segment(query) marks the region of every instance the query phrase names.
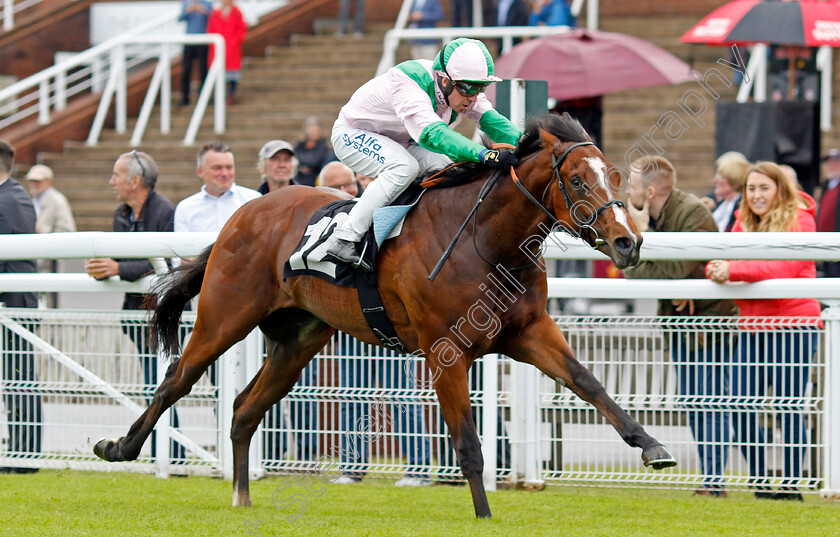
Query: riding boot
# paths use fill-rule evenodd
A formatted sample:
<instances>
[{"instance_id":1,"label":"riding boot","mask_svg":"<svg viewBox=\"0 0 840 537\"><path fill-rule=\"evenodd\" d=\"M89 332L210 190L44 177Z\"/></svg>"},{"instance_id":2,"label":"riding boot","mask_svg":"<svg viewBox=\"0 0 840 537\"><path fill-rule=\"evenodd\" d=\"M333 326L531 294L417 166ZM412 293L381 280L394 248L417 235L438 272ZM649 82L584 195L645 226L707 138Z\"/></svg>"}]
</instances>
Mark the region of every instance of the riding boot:
<instances>
[{"instance_id":1,"label":"riding boot","mask_svg":"<svg viewBox=\"0 0 840 537\"><path fill-rule=\"evenodd\" d=\"M335 243L327 250L325 257L342 263L351 265L355 268L360 268L368 272L372 272L373 268L368 261L364 259L363 252L359 252L360 243L341 239L337 239Z\"/></svg>"}]
</instances>

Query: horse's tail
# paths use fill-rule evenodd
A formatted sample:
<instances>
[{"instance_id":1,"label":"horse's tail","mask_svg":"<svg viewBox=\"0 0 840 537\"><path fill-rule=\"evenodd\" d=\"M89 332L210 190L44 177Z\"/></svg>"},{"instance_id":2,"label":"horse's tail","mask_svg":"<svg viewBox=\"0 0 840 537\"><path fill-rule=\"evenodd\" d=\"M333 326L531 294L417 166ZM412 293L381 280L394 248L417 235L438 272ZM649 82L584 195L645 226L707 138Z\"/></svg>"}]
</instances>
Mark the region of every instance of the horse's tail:
<instances>
[{"instance_id":1,"label":"horse's tail","mask_svg":"<svg viewBox=\"0 0 840 537\"><path fill-rule=\"evenodd\" d=\"M157 295L157 302L154 308L149 324L149 342L152 352L162 351L172 355L178 354L180 349L179 332L180 318L191 299L199 294L213 245L209 245L198 257L191 261L184 262L179 266L170 270L168 277L161 282L154 290L153 296Z\"/></svg>"}]
</instances>

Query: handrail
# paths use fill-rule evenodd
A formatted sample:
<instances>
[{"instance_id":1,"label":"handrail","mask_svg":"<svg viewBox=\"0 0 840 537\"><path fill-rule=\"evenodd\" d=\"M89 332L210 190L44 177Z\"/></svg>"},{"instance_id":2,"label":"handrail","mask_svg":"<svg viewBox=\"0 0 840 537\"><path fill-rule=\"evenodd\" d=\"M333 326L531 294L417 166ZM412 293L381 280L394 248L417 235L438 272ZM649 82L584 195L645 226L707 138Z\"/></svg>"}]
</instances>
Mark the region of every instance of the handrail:
<instances>
[{"instance_id":1,"label":"handrail","mask_svg":"<svg viewBox=\"0 0 840 537\"><path fill-rule=\"evenodd\" d=\"M824 299L840 299L840 278L805 279L777 279L747 284L741 283L716 284L706 280L635 280L580 278L548 278L549 297L612 298L779 298L808 297ZM694 259L804 259L840 261L840 233L692 233L688 244L685 233L646 233L641 258L649 260ZM194 257L215 241L217 233L183 233L161 232L135 233L80 232L72 233L21 235L0 235L0 259L116 257L121 258ZM123 282L114 277L111 281L99 282L83 274L0 274L0 292L27 290L45 292L68 291L80 292L117 291L148 292L157 277L148 277L136 283ZM545 259L605 259L604 255L593 250L581 241L555 232L546 241ZM523 251L532 252L531 245L525 242Z\"/></svg>"},{"instance_id":2,"label":"handrail","mask_svg":"<svg viewBox=\"0 0 840 537\"><path fill-rule=\"evenodd\" d=\"M97 91L97 77L101 70L108 69L108 66L101 66L102 59L109 56L115 48L123 46L126 40L177 20L178 10L171 10L164 14L89 49L60 62L55 65L0 90L0 102L6 102L3 107L19 111L11 113L8 117L0 119L0 129L6 128L14 123L37 113L39 124L49 124L51 104L58 112L67 107L67 97L89 89ZM141 56L126 66L128 68L147 59ZM66 83L81 81L74 86L67 87ZM34 105L26 106L35 101Z\"/></svg>"},{"instance_id":3,"label":"handrail","mask_svg":"<svg viewBox=\"0 0 840 537\"><path fill-rule=\"evenodd\" d=\"M124 37L119 45L111 48L112 66L106 87L101 100L86 145L91 146L97 145L112 99L116 97L117 103L116 129L119 134L125 132L126 120L125 94L127 90L126 85L126 68L125 45L140 44L160 46L158 57L158 64L153 75L130 142L130 146L139 146L159 92L161 93L161 132L167 134L170 129L171 79L170 47L174 44L213 44L218 52L214 55L214 59L208 71L207 81L203 86L183 141L184 145L192 145L196 139L201 120L204 116L211 92L215 92L214 115L214 132L221 135L225 129L224 38L217 34L184 34L164 36L158 35Z\"/></svg>"},{"instance_id":4,"label":"handrail","mask_svg":"<svg viewBox=\"0 0 840 537\"><path fill-rule=\"evenodd\" d=\"M482 27L478 28L468 27L393 29L387 31L384 38L383 54L377 69L377 76L383 73L395 65L396 50L401 40L406 39L440 39L445 42L458 37L481 38L502 38L507 45L503 45L503 51L510 50L513 37L538 37L568 32L571 28L567 26L506 26L504 27Z\"/></svg>"},{"instance_id":5,"label":"handrail","mask_svg":"<svg viewBox=\"0 0 840 537\"><path fill-rule=\"evenodd\" d=\"M444 42L457 37L486 38L502 38L503 42L500 54L508 52L512 46L512 40L516 37L530 37L550 35L569 30L564 26L537 26L473 27L469 28L461 27L443 27L416 29L406 28L412 5L414 0L404 0L393 28L386 33L383 43L383 51L376 74L380 75L395 65L396 51L402 39L439 39ZM587 18L587 28L591 30L597 30L599 22L598 16L599 6L599 0L586 0ZM571 6L571 13L578 18L583 8L584 0L574 0ZM480 5L479 1L474 3Z\"/></svg>"},{"instance_id":6,"label":"handrail","mask_svg":"<svg viewBox=\"0 0 840 537\"><path fill-rule=\"evenodd\" d=\"M4 8L2 12L3 28L4 31L11 31L14 27L15 14L23 11L40 3L43 0L24 0L18 3L13 0L4 0L3 6Z\"/></svg>"}]
</instances>

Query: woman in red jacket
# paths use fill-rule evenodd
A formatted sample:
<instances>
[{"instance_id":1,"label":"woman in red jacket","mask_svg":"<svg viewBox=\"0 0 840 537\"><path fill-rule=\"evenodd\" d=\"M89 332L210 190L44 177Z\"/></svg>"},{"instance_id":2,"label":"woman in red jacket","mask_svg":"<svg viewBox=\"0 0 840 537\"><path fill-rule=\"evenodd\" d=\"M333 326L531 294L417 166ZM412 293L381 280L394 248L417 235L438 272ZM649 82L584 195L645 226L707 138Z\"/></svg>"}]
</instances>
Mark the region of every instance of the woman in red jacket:
<instances>
[{"instance_id":1,"label":"woman in red jacket","mask_svg":"<svg viewBox=\"0 0 840 537\"><path fill-rule=\"evenodd\" d=\"M757 486L756 498L803 500L794 484L801 476L806 441L804 421L800 409L808 378L808 365L818 345L818 334L812 327L820 324L820 305L816 299L753 299L736 301L742 317L797 317L786 322L763 323L757 319L744 325L747 330L740 335L739 350L732 376L732 397L746 407L734 413L732 421L737 442L750 467L751 476L766 477L764 442L765 434L758 422L754 406L770 384L780 408L776 413L783 433L784 479L778 493L772 493L766 484ZM745 192L732 232L779 232L784 231L815 232L815 200L809 195L798 191L792 181L777 164L758 161L747 170ZM706 268L707 277L716 282L738 281L753 282L776 278L816 278L814 261L710 261Z\"/></svg>"},{"instance_id":2,"label":"woman in red jacket","mask_svg":"<svg viewBox=\"0 0 840 537\"><path fill-rule=\"evenodd\" d=\"M221 8L213 9L209 17L206 32L210 34L214 33L223 36L225 43L225 79L228 85L227 105L235 104L235 96L238 83L241 77L242 51L242 42L247 31L247 27L242 14L238 7L233 4L233 0L222 0ZM215 53L214 46L210 45L208 63L212 64Z\"/></svg>"}]
</instances>

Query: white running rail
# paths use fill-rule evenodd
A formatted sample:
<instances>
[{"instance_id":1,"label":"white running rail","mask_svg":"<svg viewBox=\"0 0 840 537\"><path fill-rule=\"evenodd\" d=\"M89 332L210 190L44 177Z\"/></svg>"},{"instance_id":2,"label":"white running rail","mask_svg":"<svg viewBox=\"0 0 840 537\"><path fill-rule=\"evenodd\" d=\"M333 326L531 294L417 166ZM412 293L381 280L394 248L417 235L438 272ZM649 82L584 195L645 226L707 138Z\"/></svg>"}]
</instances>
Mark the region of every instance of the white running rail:
<instances>
[{"instance_id":1,"label":"white running rail","mask_svg":"<svg viewBox=\"0 0 840 537\"><path fill-rule=\"evenodd\" d=\"M17 2L14 0L3 0L2 9L0 13L0 20L2 20L2 27L3 31L11 31L14 27L15 15L42 2L42 0L24 0Z\"/></svg>"}]
</instances>

